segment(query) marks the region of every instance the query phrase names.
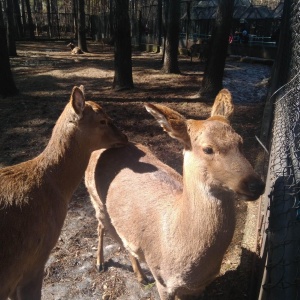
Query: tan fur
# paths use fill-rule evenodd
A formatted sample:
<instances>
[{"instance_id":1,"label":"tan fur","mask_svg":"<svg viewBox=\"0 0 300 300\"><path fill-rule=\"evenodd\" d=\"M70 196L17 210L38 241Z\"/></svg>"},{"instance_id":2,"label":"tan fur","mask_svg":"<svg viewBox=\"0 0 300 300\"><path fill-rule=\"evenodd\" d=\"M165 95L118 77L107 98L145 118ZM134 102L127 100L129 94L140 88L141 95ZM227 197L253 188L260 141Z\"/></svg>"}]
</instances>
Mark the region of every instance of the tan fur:
<instances>
[{"instance_id":1,"label":"tan fur","mask_svg":"<svg viewBox=\"0 0 300 300\"><path fill-rule=\"evenodd\" d=\"M76 46L72 43L70 43L66 46L70 47L71 51L71 54L75 55L82 54L83 54L83 52L80 48Z\"/></svg>"},{"instance_id":2,"label":"tan fur","mask_svg":"<svg viewBox=\"0 0 300 300\"><path fill-rule=\"evenodd\" d=\"M102 233L104 229L133 255L132 262L140 281L147 279L137 267L139 262L135 258L146 261L155 279L161 300L173 300L176 296L181 299L190 294L195 295L200 294L219 272L224 254L232 238L235 226L235 214L234 201L236 193L246 200L255 200L263 193L264 184L240 151L242 139L232 128L226 118L234 109L225 105L228 109L224 111L222 105L217 105L211 118L203 121L186 119L178 113L162 105L146 104L146 108L169 134L183 143L184 149L183 177L155 157L148 148L138 144L130 144L122 148L103 151L96 151L92 154L85 176L85 181L93 203ZM220 91L226 95L217 95L217 102L226 99L227 91ZM98 263L103 264L103 251L99 249Z\"/></svg>"},{"instance_id":3,"label":"tan fur","mask_svg":"<svg viewBox=\"0 0 300 300\"><path fill-rule=\"evenodd\" d=\"M91 101L85 101L82 86L73 88L70 101L66 106L55 126L50 140L44 151L34 159L12 166L0 169L0 299L4 300L10 297L15 300L20 299L36 300L41 298L41 291L44 267L51 251L58 239L67 211L68 203L74 191L80 182L88 163L92 151L98 149L126 143L127 139L111 122L109 118L98 104Z\"/></svg>"},{"instance_id":4,"label":"tan fur","mask_svg":"<svg viewBox=\"0 0 300 300\"><path fill-rule=\"evenodd\" d=\"M228 118L232 115L234 111L234 107L231 94L228 89L222 89L217 95L212 108L211 115L212 116L216 115L216 111L217 112L220 114L224 115L224 117Z\"/></svg>"}]
</instances>

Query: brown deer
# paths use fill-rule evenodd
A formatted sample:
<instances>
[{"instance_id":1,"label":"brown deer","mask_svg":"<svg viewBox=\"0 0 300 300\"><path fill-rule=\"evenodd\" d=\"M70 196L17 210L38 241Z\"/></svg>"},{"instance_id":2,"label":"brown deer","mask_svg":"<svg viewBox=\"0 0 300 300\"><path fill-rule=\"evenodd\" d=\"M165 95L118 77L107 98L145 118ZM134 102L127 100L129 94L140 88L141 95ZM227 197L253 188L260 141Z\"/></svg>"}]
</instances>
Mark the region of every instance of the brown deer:
<instances>
[{"instance_id":1,"label":"brown deer","mask_svg":"<svg viewBox=\"0 0 300 300\"><path fill-rule=\"evenodd\" d=\"M189 54L191 58L191 63L192 61L193 56L197 56L201 62L205 62L206 61L208 56L209 46L208 41L204 40L200 40L199 43L196 43L192 45L191 46L189 49Z\"/></svg>"},{"instance_id":2,"label":"brown deer","mask_svg":"<svg viewBox=\"0 0 300 300\"><path fill-rule=\"evenodd\" d=\"M12 166L0 169L0 299L4 300L9 297L15 300L36 300L41 298L41 292L43 277L44 267L51 251L58 239L66 216L69 200L82 179L91 154L95 149L117 146L127 143L127 138L113 125L111 120L99 105L91 101L84 101L83 86L73 88L70 100L56 123L50 140L44 151L34 159Z\"/></svg>"},{"instance_id":3,"label":"brown deer","mask_svg":"<svg viewBox=\"0 0 300 300\"><path fill-rule=\"evenodd\" d=\"M147 111L153 115L168 134L182 143L184 148L183 176L156 158L147 147L131 143L121 148L93 152L85 176L85 181L99 221L99 246L97 256L97 263L102 270L104 264L102 248L104 229L126 248L132 256L131 262L140 282L148 280L141 270L138 259L146 262L155 279L161 300L186 299L186 295L198 295L218 275L224 254L232 239L235 227L235 213L234 200L237 195L244 200L255 200L264 192L264 184L241 152L242 139L231 127L227 118L233 110L232 101L228 90L221 90L217 97L212 116L206 120L185 119L181 114L162 105L145 104Z\"/></svg>"},{"instance_id":4,"label":"brown deer","mask_svg":"<svg viewBox=\"0 0 300 300\"><path fill-rule=\"evenodd\" d=\"M67 47L70 47L71 51L71 54L75 55L79 54L83 54L83 52L80 48L76 46L72 43L72 42L68 44Z\"/></svg>"}]
</instances>

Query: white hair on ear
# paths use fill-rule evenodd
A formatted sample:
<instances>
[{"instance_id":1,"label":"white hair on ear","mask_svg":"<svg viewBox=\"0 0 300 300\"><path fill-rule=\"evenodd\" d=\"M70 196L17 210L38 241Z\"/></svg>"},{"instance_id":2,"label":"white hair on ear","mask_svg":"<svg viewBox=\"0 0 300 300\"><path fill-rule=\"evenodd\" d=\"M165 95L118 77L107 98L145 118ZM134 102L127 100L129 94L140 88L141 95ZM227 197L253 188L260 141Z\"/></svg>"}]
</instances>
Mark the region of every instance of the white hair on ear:
<instances>
[{"instance_id":1,"label":"white hair on ear","mask_svg":"<svg viewBox=\"0 0 300 300\"><path fill-rule=\"evenodd\" d=\"M85 94L84 86L83 85L79 85L81 86L79 87L83 94Z\"/></svg>"}]
</instances>

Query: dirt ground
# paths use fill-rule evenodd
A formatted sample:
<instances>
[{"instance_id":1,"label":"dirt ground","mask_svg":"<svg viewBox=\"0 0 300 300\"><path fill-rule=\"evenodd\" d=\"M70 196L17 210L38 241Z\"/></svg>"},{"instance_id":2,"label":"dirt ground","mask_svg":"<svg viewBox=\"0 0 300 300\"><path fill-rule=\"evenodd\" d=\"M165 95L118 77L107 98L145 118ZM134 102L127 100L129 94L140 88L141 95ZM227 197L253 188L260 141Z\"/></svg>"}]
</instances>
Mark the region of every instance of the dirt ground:
<instances>
[{"instance_id":1,"label":"dirt ground","mask_svg":"<svg viewBox=\"0 0 300 300\"><path fill-rule=\"evenodd\" d=\"M20 95L0 100L0 168L32 158L41 152L47 144L54 124L68 100L73 86L84 84L87 99L99 102L121 130L128 135L130 140L148 145L158 157L178 171L182 172L182 150L180 144L163 132L151 115L147 113L143 106L145 102L160 102L180 112L188 118L203 119L209 116L211 104L194 98L199 89L203 74L204 64L194 59L192 63L189 58L184 56L178 57L182 75L168 75L161 73L161 55L153 53L133 52L133 77L135 89L122 92L112 92L111 87L113 74L113 55L112 50L94 42L88 42L89 53L78 56L71 55L66 42L18 42L17 47L18 57L11 58L11 66ZM107 264L107 271L99 274L96 269L97 223L94 212L85 188L82 182L70 203L67 217L57 245L53 250L46 267L43 289L43 300L87 299L159 299L154 283L143 287L136 281L126 252L109 237L105 237L105 256ZM264 104L271 67L263 64L242 62L235 58L228 58L224 78L224 86L232 92L235 105L235 115L231 124L244 139L244 149L247 157L254 165L260 147L254 136L259 136ZM259 201L248 203L236 201L237 225L233 241L224 259L220 275L206 290L201 299L220 299L224 300L249 299L253 291L253 259L256 249L256 227ZM142 264L143 268L147 271L147 266ZM146 272L150 280L152 275Z\"/></svg>"}]
</instances>

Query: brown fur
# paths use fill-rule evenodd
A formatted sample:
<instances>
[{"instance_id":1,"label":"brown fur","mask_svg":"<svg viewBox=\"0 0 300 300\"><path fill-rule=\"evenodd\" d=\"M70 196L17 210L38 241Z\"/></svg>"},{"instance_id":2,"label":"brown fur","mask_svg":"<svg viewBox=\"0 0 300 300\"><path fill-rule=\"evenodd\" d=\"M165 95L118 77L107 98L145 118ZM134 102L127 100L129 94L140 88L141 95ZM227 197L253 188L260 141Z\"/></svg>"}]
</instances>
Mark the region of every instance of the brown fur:
<instances>
[{"instance_id":1,"label":"brown fur","mask_svg":"<svg viewBox=\"0 0 300 300\"><path fill-rule=\"evenodd\" d=\"M199 43L196 43L192 45L191 46L189 49L189 54L191 58L191 62L194 55L198 57L200 61L204 62L207 60L208 56L209 46L207 41L199 41Z\"/></svg>"},{"instance_id":2,"label":"brown fur","mask_svg":"<svg viewBox=\"0 0 300 300\"><path fill-rule=\"evenodd\" d=\"M162 105L146 104L147 109L170 135L183 143L184 149L183 177L155 157L148 148L141 145L130 144L124 148L96 151L92 154L85 176L85 181L99 221L99 247L102 247L103 230L105 230L128 250L132 256L132 263L140 281L145 281L146 277L142 272L136 259L145 260L154 276L161 300L174 300L176 296L183 300L187 294L200 294L219 272L224 254L232 238L235 226L234 198L236 194L247 200L255 200L263 193L264 184L240 151L242 139L232 128L226 118L233 109L225 105L229 109L224 111L222 105L217 105L220 109L215 108L213 116L204 121L187 120L178 113ZM103 250L98 248L97 264L103 264ZM219 94L216 101L227 98Z\"/></svg>"},{"instance_id":3,"label":"brown fur","mask_svg":"<svg viewBox=\"0 0 300 300\"><path fill-rule=\"evenodd\" d=\"M91 152L100 148L106 148L119 144L127 143L127 138L114 127L109 118L98 104L90 101L85 102L82 86L73 88L70 101L66 106L55 126L50 140L44 151L34 159L12 166L0 169L0 299L4 300L10 297L15 300L20 299L36 300L41 298L41 291L44 267L51 251L58 239L67 211L68 203L74 191L80 182L88 163Z\"/></svg>"},{"instance_id":4,"label":"brown fur","mask_svg":"<svg viewBox=\"0 0 300 300\"><path fill-rule=\"evenodd\" d=\"M80 48L76 46L72 43L70 43L66 46L70 47L71 51L71 54L75 55L82 54L83 54L83 52Z\"/></svg>"}]
</instances>

